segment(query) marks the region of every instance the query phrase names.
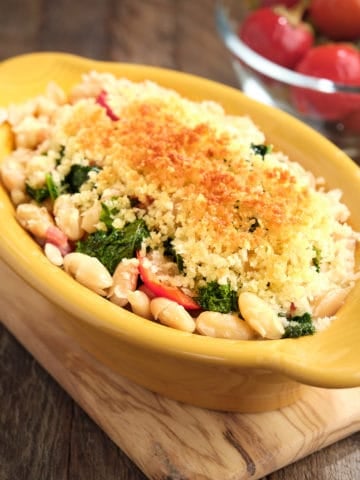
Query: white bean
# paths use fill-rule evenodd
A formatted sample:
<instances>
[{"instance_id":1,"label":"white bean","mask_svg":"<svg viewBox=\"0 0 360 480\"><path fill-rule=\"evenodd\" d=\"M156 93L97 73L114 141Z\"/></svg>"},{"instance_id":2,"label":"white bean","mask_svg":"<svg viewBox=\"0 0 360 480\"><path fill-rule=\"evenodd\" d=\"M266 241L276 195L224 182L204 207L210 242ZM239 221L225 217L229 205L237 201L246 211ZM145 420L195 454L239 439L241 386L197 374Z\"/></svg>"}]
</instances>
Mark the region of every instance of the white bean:
<instances>
[{"instance_id":1,"label":"white bean","mask_svg":"<svg viewBox=\"0 0 360 480\"><path fill-rule=\"evenodd\" d=\"M81 228L88 233L92 233L97 230L96 225L98 224L101 211L101 204L99 203L95 203L94 205L82 213L81 218Z\"/></svg>"},{"instance_id":2,"label":"white bean","mask_svg":"<svg viewBox=\"0 0 360 480\"><path fill-rule=\"evenodd\" d=\"M139 263L137 259L123 259L116 268L112 278L113 282L108 294L110 301L120 306L125 306L128 302L128 293L135 290L137 285L138 275L138 263Z\"/></svg>"},{"instance_id":3,"label":"white bean","mask_svg":"<svg viewBox=\"0 0 360 480\"><path fill-rule=\"evenodd\" d=\"M74 206L71 199L71 195L67 194L58 196L54 203L54 213L55 221L57 225L66 235L69 239L74 240L79 240L83 236L84 232L81 226L81 219L79 210Z\"/></svg>"},{"instance_id":4,"label":"white bean","mask_svg":"<svg viewBox=\"0 0 360 480\"><path fill-rule=\"evenodd\" d=\"M106 268L98 259L79 252L73 252L68 254L64 258L64 267L65 271L75 278L78 282L92 290L100 295L105 296L107 295L107 291L112 285L113 281L110 274Z\"/></svg>"},{"instance_id":5,"label":"white bean","mask_svg":"<svg viewBox=\"0 0 360 480\"><path fill-rule=\"evenodd\" d=\"M12 189L10 193L11 199L14 205L18 205L27 201L27 196L23 189Z\"/></svg>"},{"instance_id":6,"label":"white bean","mask_svg":"<svg viewBox=\"0 0 360 480\"><path fill-rule=\"evenodd\" d=\"M48 84L46 91L46 95L42 95L37 97L36 102L36 112L37 116L42 116L51 117L56 114L59 106L65 104L67 99L66 95L62 89L58 85L53 82Z\"/></svg>"},{"instance_id":7,"label":"white bean","mask_svg":"<svg viewBox=\"0 0 360 480\"><path fill-rule=\"evenodd\" d=\"M53 222L52 218L45 207L40 207L34 204L29 203L19 204L16 210L16 217L19 222L25 229L29 231L34 235L40 238L45 238L47 231L49 227L53 226Z\"/></svg>"},{"instance_id":8,"label":"white bean","mask_svg":"<svg viewBox=\"0 0 360 480\"><path fill-rule=\"evenodd\" d=\"M10 192L15 189L19 189L23 191L25 188L25 173L24 166L13 156L8 156L3 162L1 166L1 178L5 186Z\"/></svg>"},{"instance_id":9,"label":"white bean","mask_svg":"<svg viewBox=\"0 0 360 480\"><path fill-rule=\"evenodd\" d=\"M196 318L196 329L200 334L213 337L220 338L248 340L253 339L256 335L254 330L243 320L238 317L238 315L229 313L228 314L210 311L204 311Z\"/></svg>"},{"instance_id":10,"label":"white bean","mask_svg":"<svg viewBox=\"0 0 360 480\"><path fill-rule=\"evenodd\" d=\"M50 243L46 243L44 247L44 251L46 256L50 262L57 266L62 266L63 264L63 257L58 247Z\"/></svg>"},{"instance_id":11,"label":"white bean","mask_svg":"<svg viewBox=\"0 0 360 480\"><path fill-rule=\"evenodd\" d=\"M43 119L32 117L25 117L20 123L13 127L13 130L15 134L16 142L17 147L22 147L32 149L36 147L41 143L48 137L49 131L49 125L45 119Z\"/></svg>"},{"instance_id":12,"label":"white bean","mask_svg":"<svg viewBox=\"0 0 360 480\"><path fill-rule=\"evenodd\" d=\"M285 330L280 318L270 305L255 294L250 292L242 292L239 296L238 303L241 314L244 319L261 337L269 339L277 339L281 338Z\"/></svg>"},{"instance_id":13,"label":"white bean","mask_svg":"<svg viewBox=\"0 0 360 480\"><path fill-rule=\"evenodd\" d=\"M343 303L350 290L349 288L337 288L330 291L323 296L317 300L315 306L313 310L313 315L315 318L330 317L334 315Z\"/></svg>"},{"instance_id":14,"label":"white bean","mask_svg":"<svg viewBox=\"0 0 360 480\"><path fill-rule=\"evenodd\" d=\"M151 300L150 304L150 308L151 312L155 319L160 321L163 324L176 329L188 332L194 332L196 326L195 321L191 316L185 309L185 308L177 303L166 298L158 297Z\"/></svg>"},{"instance_id":15,"label":"white bean","mask_svg":"<svg viewBox=\"0 0 360 480\"><path fill-rule=\"evenodd\" d=\"M15 126L19 124L25 118L29 116L33 116L35 112L36 108L36 100L32 99L20 105L18 104L10 104L8 108L8 120L11 125Z\"/></svg>"},{"instance_id":16,"label":"white bean","mask_svg":"<svg viewBox=\"0 0 360 480\"><path fill-rule=\"evenodd\" d=\"M55 161L51 157L42 155L33 155L29 160L26 165L25 170L26 177L30 185L34 187L42 186L45 182L47 174L53 169Z\"/></svg>"},{"instance_id":17,"label":"white bean","mask_svg":"<svg viewBox=\"0 0 360 480\"><path fill-rule=\"evenodd\" d=\"M128 292L127 297L132 310L135 314L147 319L153 319L151 312L150 305L150 299L143 291L139 290L136 290Z\"/></svg>"}]
</instances>

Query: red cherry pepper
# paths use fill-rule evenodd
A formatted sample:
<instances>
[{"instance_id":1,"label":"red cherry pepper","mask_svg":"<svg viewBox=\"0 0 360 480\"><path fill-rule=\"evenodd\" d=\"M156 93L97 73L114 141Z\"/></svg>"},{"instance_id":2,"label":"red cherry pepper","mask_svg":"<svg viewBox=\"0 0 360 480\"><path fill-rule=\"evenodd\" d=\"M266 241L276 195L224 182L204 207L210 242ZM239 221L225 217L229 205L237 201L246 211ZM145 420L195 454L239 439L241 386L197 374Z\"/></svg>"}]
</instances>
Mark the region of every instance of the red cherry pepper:
<instances>
[{"instance_id":1,"label":"red cherry pepper","mask_svg":"<svg viewBox=\"0 0 360 480\"><path fill-rule=\"evenodd\" d=\"M282 66L292 69L300 60L310 48L313 44L313 34L311 28L305 23L298 20L291 20L291 16L286 15L279 10L265 7L251 12L239 29L239 35L242 41L252 49L266 58Z\"/></svg>"},{"instance_id":2,"label":"red cherry pepper","mask_svg":"<svg viewBox=\"0 0 360 480\"><path fill-rule=\"evenodd\" d=\"M137 257L139 261L139 271L140 277L146 287L157 297L164 297L181 305L188 310L197 310L201 308L195 301L194 299L180 290L179 288L164 284L159 281L156 276L151 270L151 261L145 256L138 254Z\"/></svg>"},{"instance_id":3,"label":"red cherry pepper","mask_svg":"<svg viewBox=\"0 0 360 480\"><path fill-rule=\"evenodd\" d=\"M360 0L311 0L309 7L309 15L316 29L323 34L333 40L357 40L360 36Z\"/></svg>"},{"instance_id":4,"label":"red cherry pepper","mask_svg":"<svg viewBox=\"0 0 360 480\"><path fill-rule=\"evenodd\" d=\"M266 7L273 6L282 5L288 7L288 8L293 6L299 3L300 0L262 0L260 4L261 4L262 7Z\"/></svg>"},{"instance_id":5,"label":"red cherry pepper","mask_svg":"<svg viewBox=\"0 0 360 480\"><path fill-rule=\"evenodd\" d=\"M349 44L342 44L328 44L319 46L312 48L297 66L296 71L303 74L315 77L329 79L342 84L356 86L360 87L360 55L358 49ZM321 93L311 90L299 88L294 88L292 94L294 103L298 111L304 114L316 116L329 120L338 120L356 110L360 110L360 94L354 93Z\"/></svg>"},{"instance_id":6,"label":"red cherry pepper","mask_svg":"<svg viewBox=\"0 0 360 480\"><path fill-rule=\"evenodd\" d=\"M360 134L360 108L357 110L352 112L343 118L342 117L342 122L346 130L353 133Z\"/></svg>"}]
</instances>

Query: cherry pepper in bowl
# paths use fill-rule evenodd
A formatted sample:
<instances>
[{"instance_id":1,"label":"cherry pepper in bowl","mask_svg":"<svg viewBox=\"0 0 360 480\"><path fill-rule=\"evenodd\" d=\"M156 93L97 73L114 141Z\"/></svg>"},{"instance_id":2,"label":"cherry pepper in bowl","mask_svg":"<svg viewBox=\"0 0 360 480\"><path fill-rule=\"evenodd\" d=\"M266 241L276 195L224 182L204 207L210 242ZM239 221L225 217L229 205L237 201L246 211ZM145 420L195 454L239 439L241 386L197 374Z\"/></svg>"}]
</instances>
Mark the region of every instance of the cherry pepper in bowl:
<instances>
[{"instance_id":1,"label":"cherry pepper in bowl","mask_svg":"<svg viewBox=\"0 0 360 480\"><path fill-rule=\"evenodd\" d=\"M360 38L360 0L312 0L309 5L309 16L316 29L330 39L343 41L344 40L355 40Z\"/></svg>"},{"instance_id":2,"label":"cherry pepper in bowl","mask_svg":"<svg viewBox=\"0 0 360 480\"><path fill-rule=\"evenodd\" d=\"M280 5L283 5L287 7L291 7L299 3L299 0L261 0L260 5L264 7Z\"/></svg>"},{"instance_id":3,"label":"cherry pepper in bowl","mask_svg":"<svg viewBox=\"0 0 360 480\"><path fill-rule=\"evenodd\" d=\"M258 9L250 13L240 27L238 32L239 36L244 43L259 54L279 65L292 69L312 46L314 41L314 37L311 27L306 23L301 21L301 16L304 10L297 7L290 9L279 6L274 8L266 7Z\"/></svg>"},{"instance_id":4,"label":"cherry pepper in bowl","mask_svg":"<svg viewBox=\"0 0 360 480\"><path fill-rule=\"evenodd\" d=\"M350 44L342 43L320 45L312 48L299 63L296 68L297 72L307 75L320 78L325 78L341 84L355 86L360 87L360 55L359 50ZM295 87L292 91L293 101L297 110L303 114L321 117L326 120L341 120L353 112L360 111L360 94L356 93L321 93L314 91Z\"/></svg>"}]
</instances>

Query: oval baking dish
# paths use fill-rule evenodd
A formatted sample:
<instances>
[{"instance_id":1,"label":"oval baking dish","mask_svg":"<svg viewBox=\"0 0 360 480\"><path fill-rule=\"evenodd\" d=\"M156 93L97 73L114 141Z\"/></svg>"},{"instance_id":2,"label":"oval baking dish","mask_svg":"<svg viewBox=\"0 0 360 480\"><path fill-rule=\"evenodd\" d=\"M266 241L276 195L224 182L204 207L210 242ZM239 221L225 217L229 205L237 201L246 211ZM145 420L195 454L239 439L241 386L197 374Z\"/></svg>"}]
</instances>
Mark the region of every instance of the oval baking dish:
<instances>
[{"instance_id":1,"label":"oval baking dish","mask_svg":"<svg viewBox=\"0 0 360 480\"><path fill-rule=\"evenodd\" d=\"M14 216L14 209L5 190L0 189L0 227L1 231L0 254L0 302L1 316L9 323L12 318L19 317L31 324L39 314L47 319L49 332L53 322L57 322L79 345L112 370L149 389L174 399L206 408L252 412L278 408L294 402L308 385L329 388L342 388L360 386L360 325L358 317L360 302L360 285L359 280L327 330L303 338L260 341L245 341L218 339L178 331L144 319L105 300L79 284L47 260L39 246L18 224ZM265 134L268 141L316 175L324 177L328 188L340 188L343 192L343 201L351 210L351 223L355 230L360 231L360 171L357 165L325 138L289 115L251 100L235 89L195 76L153 67L95 61L60 53L40 53L13 58L0 64L0 104L5 106L11 102L21 102L43 91L50 81L55 81L66 90L79 81L82 74L91 70L110 72L134 81L152 80L193 100L209 99L220 103L229 114L248 114ZM6 128L2 128L0 140L1 158L11 149L11 138Z\"/></svg>"}]
</instances>

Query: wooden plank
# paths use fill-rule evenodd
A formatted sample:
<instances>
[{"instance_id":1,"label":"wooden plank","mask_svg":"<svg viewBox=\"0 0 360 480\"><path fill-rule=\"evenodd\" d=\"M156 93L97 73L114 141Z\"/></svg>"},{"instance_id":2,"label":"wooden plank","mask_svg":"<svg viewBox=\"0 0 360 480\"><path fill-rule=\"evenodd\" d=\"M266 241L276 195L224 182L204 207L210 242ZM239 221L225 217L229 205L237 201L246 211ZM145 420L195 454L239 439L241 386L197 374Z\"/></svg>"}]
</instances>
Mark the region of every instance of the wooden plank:
<instances>
[{"instance_id":1,"label":"wooden plank","mask_svg":"<svg viewBox=\"0 0 360 480\"><path fill-rule=\"evenodd\" d=\"M180 70L221 81L233 86L238 86L230 61L226 61L228 53L218 36L215 25L214 12L214 0L195 2L191 0L146 0L123 0L115 3L111 21L109 25L110 31L110 58L119 61L153 65Z\"/></svg>"},{"instance_id":2,"label":"wooden plank","mask_svg":"<svg viewBox=\"0 0 360 480\"><path fill-rule=\"evenodd\" d=\"M239 86L232 68L229 54L219 37L215 27L214 1L195 1L188 0L177 2L177 41L175 53L180 69L184 71L209 78L235 87Z\"/></svg>"},{"instance_id":3,"label":"wooden plank","mask_svg":"<svg viewBox=\"0 0 360 480\"><path fill-rule=\"evenodd\" d=\"M123 0L120 2L115 2L113 14L110 24L111 36L110 57L117 61L154 65L175 69L179 68L174 51L177 39L176 34L177 23L176 14L177 2L170 0L147 0L146 2L139 0ZM161 20L158 13L161 12Z\"/></svg>"},{"instance_id":4,"label":"wooden plank","mask_svg":"<svg viewBox=\"0 0 360 480\"><path fill-rule=\"evenodd\" d=\"M0 307L4 313L3 320L7 327L104 431L139 467L150 478L208 479L237 480L257 479L301 458L358 430L360 426L360 389L331 391L322 389L309 388L303 398L292 406L277 411L251 415L223 413L201 409L175 402L152 393L110 371L85 352L56 325L56 317L62 313L60 309L55 310L40 294L27 285L12 298L11 293L17 283L16 275L3 264L1 274L6 276L8 282L1 287ZM33 313L35 304L38 314Z\"/></svg>"},{"instance_id":5,"label":"wooden plank","mask_svg":"<svg viewBox=\"0 0 360 480\"><path fill-rule=\"evenodd\" d=\"M0 323L0 394L1 398L0 421L0 480L65 480L76 479L97 480L101 479L112 480L145 480L145 476L131 461L66 393Z\"/></svg>"},{"instance_id":6,"label":"wooden plank","mask_svg":"<svg viewBox=\"0 0 360 480\"><path fill-rule=\"evenodd\" d=\"M45 2L44 1L41 13L41 23L38 30L36 50L55 51L63 51L98 59L104 59L108 57L109 35L108 24L111 17L111 0L58 0Z\"/></svg>"},{"instance_id":7,"label":"wooden plank","mask_svg":"<svg viewBox=\"0 0 360 480\"><path fill-rule=\"evenodd\" d=\"M41 8L42 4L41 0L1 0L0 25L0 59L8 58L18 54L30 52L36 50L37 40L37 34L40 28L41 16Z\"/></svg>"},{"instance_id":8,"label":"wooden plank","mask_svg":"<svg viewBox=\"0 0 360 480\"><path fill-rule=\"evenodd\" d=\"M0 416L0 479L53 479L63 480L67 479L67 465L63 460L69 456L69 434L72 418L72 401L66 394L29 355L25 353L20 345L11 339L3 327L0 323L0 380L1 407ZM59 450L63 455L58 455Z\"/></svg>"},{"instance_id":9,"label":"wooden plank","mask_svg":"<svg viewBox=\"0 0 360 480\"><path fill-rule=\"evenodd\" d=\"M70 441L70 451L68 469L68 479L85 480L97 480L101 479L108 480L145 480L145 476L131 461L106 435L85 413L81 408L74 404L74 409Z\"/></svg>"}]
</instances>

